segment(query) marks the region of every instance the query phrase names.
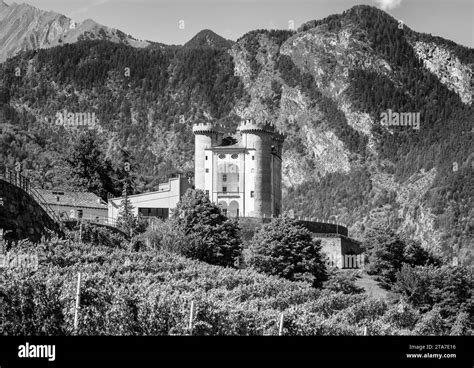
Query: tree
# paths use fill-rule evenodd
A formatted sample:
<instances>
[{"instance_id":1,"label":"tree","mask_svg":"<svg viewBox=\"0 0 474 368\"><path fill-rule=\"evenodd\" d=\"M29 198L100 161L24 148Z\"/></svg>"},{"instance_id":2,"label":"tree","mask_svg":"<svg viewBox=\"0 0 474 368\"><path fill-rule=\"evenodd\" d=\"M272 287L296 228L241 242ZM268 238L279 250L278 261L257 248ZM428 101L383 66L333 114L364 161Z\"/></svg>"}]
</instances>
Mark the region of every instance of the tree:
<instances>
[{"instance_id":1,"label":"tree","mask_svg":"<svg viewBox=\"0 0 474 368\"><path fill-rule=\"evenodd\" d=\"M404 262L413 265L420 265L437 264L440 262L435 258L427 251L422 247L419 241L407 240L406 242L407 244L404 250Z\"/></svg>"},{"instance_id":2,"label":"tree","mask_svg":"<svg viewBox=\"0 0 474 368\"><path fill-rule=\"evenodd\" d=\"M405 260L404 254L405 244L400 236L390 229L381 230L381 227L368 232L364 246L367 250L368 258L367 272L370 274L375 274L380 276L383 285L388 286L392 284L396 278L396 272L400 270Z\"/></svg>"},{"instance_id":3,"label":"tree","mask_svg":"<svg viewBox=\"0 0 474 368\"><path fill-rule=\"evenodd\" d=\"M460 312L457 316L451 329L450 335L459 336L471 336L473 331L472 320L467 312Z\"/></svg>"},{"instance_id":4,"label":"tree","mask_svg":"<svg viewBox=\"0 0 474 368\"><path fill-rule=\"evenodd\" d=\"M426 312L434 308L438 308L442 317L452 323L460 311L464 311L470 314L471 319L474 313L474 305L472 296L473 282L468 268L460 266L449 266L445 265L440 267L431 266L410 266L405 264L400 271L396 275L396 281L392 288L392 291L400 294L404 297L416 308L422 312Z\"/></svg>"},{"instance_id":5,"label":"tree","mask_svg":"<svg viewBox=\"0 0 474 368\"><path fill-rule=\"evenodd\" d=\"M78 140L72 146L65 161L68 165L72 185L78 188L89 191L97 195L107 201L107 192L115 194L112 178L114 173L110 162L105 157L104 153L100 150L100 146L98 138L95 133L89 131L80 135Z\"/></svg>"},{"instance_id":6,"label":"tree","mask_svg":"<svg viewBox=\"0 0 474 368\"><path fill-rule=\"evenodd\" d=\"M416 241L408 239L406 236L395 233L393 230L380 227L376 227L368 230L364 244L368 257L369 263L367 267L367 273L379 275L384 286L389 287L397 280L396 273L401 270L404 264L415 265L419 265L438 264L438 260L427 251L421 247L420 243Z\"/></svg>"},{"instance_id":7,"label":"tree","mask_svg":"<svg viewBox=\"0 0 474 368\"><path fill-rule=\"evenodd\" d=\"M241 244L240 229L237 221L229 219L223 215L220 208L215 204L211 202L204 191L189 189L181 199L173 213L173 222L182 235L182 241L176 243L176 251L190 258L197 259L211 264L223 266L233 266L236 259L241 257L242 249Z\"/></svg>"},{"instance_id":8,"label":"tree","mask_svg":"<svg viewBox=\"0 0 474 368\"><path fill-rule=\"evenodd\" d=\"M141 215L135 216L133 213L133 206L126 196L121 202L119 216L118 215L116 226L123 231L128 235L133 236L138 235L146 231L147 223L139 216Z\"/></svg>"},{"instance_id":9,"label":"tree","mask_svg":"<svg viewBox=\"0 0 474 368\"><path fill-rule=\"evenodd\" d=\"M253 268L260 272L285 278L294 281L306 281L311 283L315 287L319 287L327 278L326 271L321 252L321 246L320 241L313 241L311 233L303 227L297 224L297 221L286 216L274 219L269 223L264 225L254 236L250 244L251 255L250 264Z\"/></svg>"}]
</instances>

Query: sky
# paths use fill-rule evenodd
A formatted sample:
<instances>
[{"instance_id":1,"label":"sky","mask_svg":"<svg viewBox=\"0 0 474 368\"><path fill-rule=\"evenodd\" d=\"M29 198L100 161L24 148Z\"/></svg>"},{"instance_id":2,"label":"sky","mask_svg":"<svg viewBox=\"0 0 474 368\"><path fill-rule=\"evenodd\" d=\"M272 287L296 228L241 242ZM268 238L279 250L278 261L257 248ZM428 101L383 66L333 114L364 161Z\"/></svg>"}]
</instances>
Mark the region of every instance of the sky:
<instances>
[{"instance_id":1,"label":"sky","mask_svg":"<svg viewBox=\"0 0 474 368\"><path fill-rule=\"evenodd\" d=\"M210 29L227 39L236 40L249 31L257 29L288 29L292 23L296 30L301 24L310 20L321 19L329 15L339 13L355 5L362 4L377 6L416 31L428 33L448 39L465 46L474 47L474 1L468 0L280 0L105 0L16 0L17 3L25 2L40 9L58 12L78 21L90 18L101 24L118 29L137 38L170 44L184 44L202 29ZM13 1L5 0L8 4Z\"/></svg>"}]
</instances>

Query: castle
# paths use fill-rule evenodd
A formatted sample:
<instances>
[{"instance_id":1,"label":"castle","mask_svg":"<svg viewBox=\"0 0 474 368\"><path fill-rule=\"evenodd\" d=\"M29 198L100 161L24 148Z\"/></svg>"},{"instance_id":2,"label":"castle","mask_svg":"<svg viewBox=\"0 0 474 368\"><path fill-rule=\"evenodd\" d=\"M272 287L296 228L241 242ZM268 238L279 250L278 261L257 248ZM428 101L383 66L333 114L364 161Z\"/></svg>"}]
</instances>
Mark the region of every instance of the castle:
<instances>
[{"instance_id":1,"label":"castle","mask_svg":"<svg viewBox=\"0 0 474 368\"><path fill-rule=\"evenodd\" d=\"M237 129L237 134L225 137L223 132L219 130L217 126L211 123L197 123L193 125L193 131L195 138L195 188L204 190L212 201L219 204L224 214L233 217L265 217L280 216L281 210L282 190L281 186L282 172L282 148L284 140L284 135L276 130L272 123L268 122L258 123L251 119L242 120Z\"/></svg>"},{"instance_id":2,"label":"castle","mask_svg":"<svg viewBox=\"0 0 474 368\"><path fill-rule=\"evenodd\" d=\"M235 134L226 136L220 127L208 122L193 124L193 131L195 138L195 168L194 187L206 192L212 202L217 203L227 217L240 217L240 223L247 222L246 227L257 229L263 224L280 215L282 210L282 150L285 136L269 122L258 123L251 119L240 121ZM362 250L359 242L349 238L347 227L336 223L300 218L298 222L313 234L313 238L321 241L322 249L332 265L341 268L361 268L361 256ZM351 264L350 256L354 258Z\"/></svg>"}]
</instances>

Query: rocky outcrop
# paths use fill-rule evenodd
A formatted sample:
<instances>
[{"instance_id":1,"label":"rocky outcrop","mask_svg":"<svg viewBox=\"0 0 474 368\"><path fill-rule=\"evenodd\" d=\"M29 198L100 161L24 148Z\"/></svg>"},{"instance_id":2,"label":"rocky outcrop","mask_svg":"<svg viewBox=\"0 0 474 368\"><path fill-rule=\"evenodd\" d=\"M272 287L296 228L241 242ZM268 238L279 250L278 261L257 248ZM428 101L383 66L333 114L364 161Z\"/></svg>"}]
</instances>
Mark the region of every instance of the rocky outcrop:
<instances>
[{"instance_id":1,"label":"rocky outcrop","mask_svg":"<svg viewBox=\"0 0 474 368\"><path fill-rule=\"evenodd\" d=\"M451 90L458 94L462 102L470 105L472 101L471 79L472 71L468 65L464 65L454 53L443 47L434 43L428 43L417 41L412 44L417 55L423 62L425 67L432 73L437 76L439 80Z\"/></svg>"},{"instance_id":2,"label":"rocky outcrop","mask_svg":"<svg viewBox=\"0 0 474 368\"><path fill-rule=\"evenodd\" d=\"M424 204L424 197L430 188L436 176L436 168L427 172L422 171L412 176L405 181L400 183L395 181L394 176L377 170L372 175L373 194L377 197L382 193L392 194L394 201L378 206L375 205L366 218L361 219L354 224L350 229L351 233L359 235L358 227L362 224L366 226L380 225L388 227L397 228L401 231L411 235L413 239L419 240L424 247L433 251L439 254L442 234L435 226L436 216ZM377 198L373 201L377 204Z\"/></svg>"},{"instance_id":3,"label":"rocky outcrop","mask_svg":"<svg viewBox=\"0 0 474 368\"><path fill-rule=\"evenodd\" d=\"M281 53L290 56L299 69L312 75L320 91L338 104L338 108L345 114L348 124L356 130L372 138L371 128L374 123L371 117L366 113L358 111L352 107L351 101L345 92L349 84L349 69L358 68L376 72L382 75L390 75L391 71L390 65L373 51L365 33L353 25L348 23L341 31L331 31L324 25L302 32L298 33L289 39L282 45Z\"/></svg>"},{"instance_id":4,"label":"rocky outcrop","mask_svg":"<svg viewBox=\"0 0 474 368\"><path fill-rule=\"evenodd\" d=\"M287 133L288 139L285 145L286 149L283 159L283 183L286 188L302 184L306 181L319 178L330 172L346 172L350 170L349 153L334 132L326 130L331 124L325 124L326 118L317 106L312 106L310 99L297 87L289 87L281 77L276 66L276 61L279 55L290 40L286 41L281 48L267 35L263 33L258 35L259 46L255 58L259 66L259 72L253 76L250 62L251 56L244 39L236 43L230 52L234 59L235 69L235 75L240 76L250 97L250 102L243 102L234 109L237 115L266 120L270 119L276 122L276 125ZM280 85L281 94L274 109L269 109L264 100L275 99L274 84ZM317 120L321 122L317 125L313 122Z\"/></svg>"}]
</instances>

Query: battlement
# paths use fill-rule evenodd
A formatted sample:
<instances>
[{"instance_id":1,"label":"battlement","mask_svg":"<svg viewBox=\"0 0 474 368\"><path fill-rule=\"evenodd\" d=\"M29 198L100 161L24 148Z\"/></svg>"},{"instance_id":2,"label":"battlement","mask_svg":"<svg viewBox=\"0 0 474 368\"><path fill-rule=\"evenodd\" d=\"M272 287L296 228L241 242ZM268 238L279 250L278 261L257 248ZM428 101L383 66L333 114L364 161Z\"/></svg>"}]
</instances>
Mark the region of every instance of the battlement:
<instances>
[{"instance_id":1,"label":"battlement","mask_svg":"<svg viewBox=\"0 0 474 368\"><path fill-rule=\"evenodd\" d=\"M199 122L193 124L193 133L196 134L201 134L218 133L218 130L214 124L210 122Z\"/></svg>"},{"instance_id":2,"label":"battlement","mask_svg":"<svg viewBox=\"0 0 474 368\"><path fill-rule=\"evenodd\" d=\"M239 124L237 131L244 133L260 132L269 133L274 135L276 139L283 141L284 139L284 134L276 128L272 121L266 120L262 122L257 122L253 119L243 119Z\"/></svg>"}]
</instances>

